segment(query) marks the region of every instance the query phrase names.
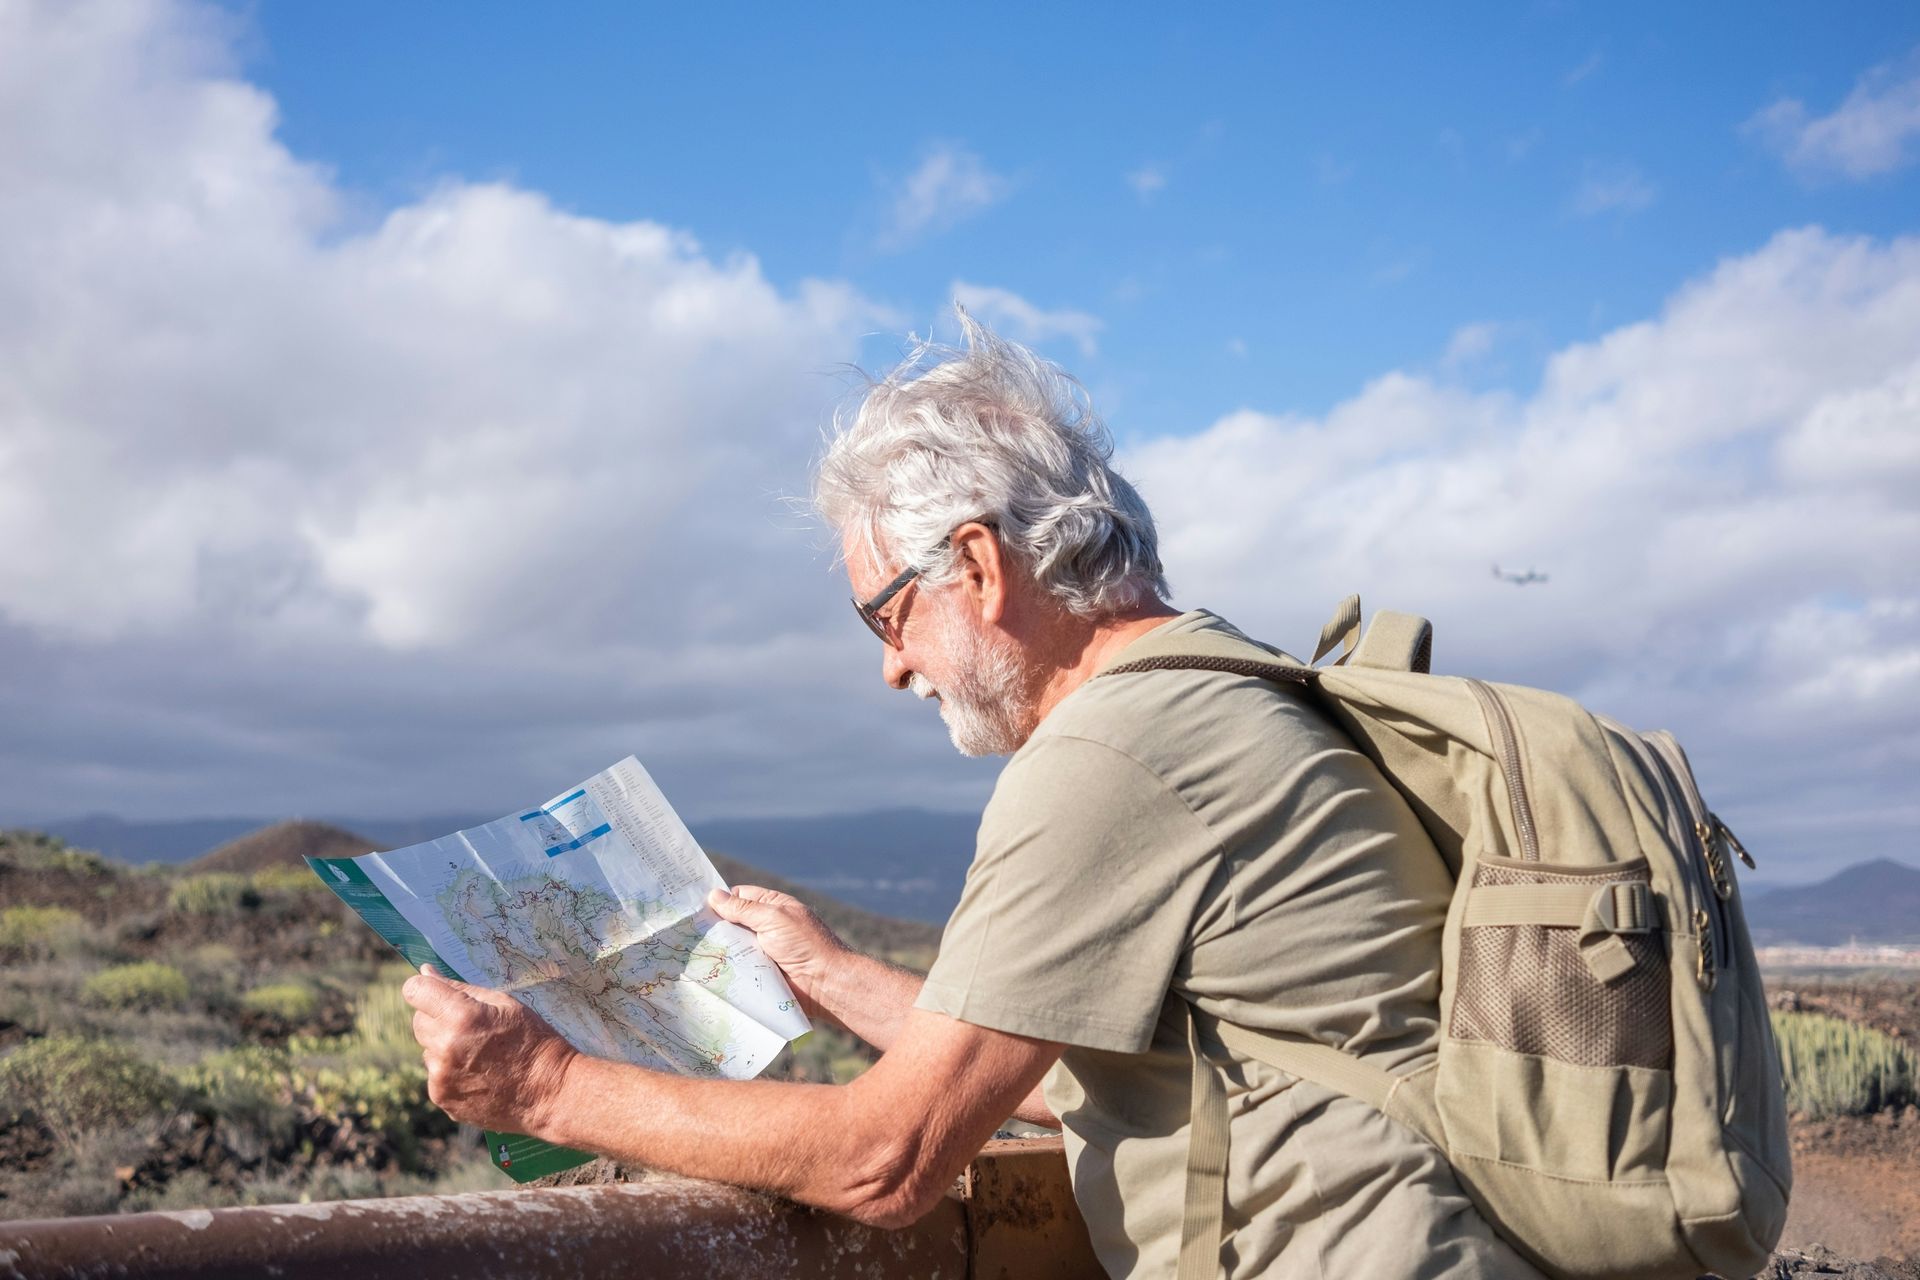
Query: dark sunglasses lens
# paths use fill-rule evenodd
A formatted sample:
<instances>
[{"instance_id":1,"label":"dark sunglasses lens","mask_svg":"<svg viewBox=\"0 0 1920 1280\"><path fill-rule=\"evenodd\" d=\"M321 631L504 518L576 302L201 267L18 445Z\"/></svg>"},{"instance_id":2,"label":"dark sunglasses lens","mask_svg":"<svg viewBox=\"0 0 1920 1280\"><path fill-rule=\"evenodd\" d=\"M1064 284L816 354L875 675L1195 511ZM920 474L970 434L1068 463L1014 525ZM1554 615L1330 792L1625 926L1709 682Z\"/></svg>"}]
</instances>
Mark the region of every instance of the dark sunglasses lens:
<instances>
[{"instance_id":1,"label":"dark sunglasses lens","mask_svg":"<svg viewBox=\"0 0 1920 1280\"><path fill-rule=\"evenodd\" d=\"M852 603L858 615L869 630L878 638L884 642L888 639L883 625L878 617L876 612L869 609L867 605L857 599L853 599Z\"/></svg>"}]
</instances>

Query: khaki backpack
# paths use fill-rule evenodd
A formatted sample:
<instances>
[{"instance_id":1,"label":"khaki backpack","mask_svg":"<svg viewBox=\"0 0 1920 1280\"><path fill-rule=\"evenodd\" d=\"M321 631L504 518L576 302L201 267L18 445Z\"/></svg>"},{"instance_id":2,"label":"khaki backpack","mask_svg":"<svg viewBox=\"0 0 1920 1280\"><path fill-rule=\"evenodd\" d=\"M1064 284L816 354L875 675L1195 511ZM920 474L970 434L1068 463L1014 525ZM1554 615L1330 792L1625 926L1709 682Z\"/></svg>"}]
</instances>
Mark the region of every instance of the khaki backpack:
<instances>
[{"instance_id":1,"label":"khaki backpack","mask_svg":"<svg viewBox=\"0 0 1920 1280\"><path fill-rule=\"evenodd\" d=\"M1553 1277L1748 1277L1763 1268L1784 1224L1791 1174L1777 1050L1729 856L1752 858L1702 802L1683 752L1669 733L1640 734L1552 692L1428 674L1432 629L1425 619L1383 612L1361 636L1359 597L1349 598L1324 632L1313 662L1345 643L1336 664L1315 668L1268 647L1217 635L1145 637L1102 675L1161 669L1214 669L1303 687L1372 759L1413 808L1457 880L1441 943L1440 1038L1435 1061L1400 1076L1334 1046L1207 1021L1219 1041L1240 1054L1374 1105L1437 1145L1491 1225ZM1218 1275L1227 1148L1227 1100L1218 1074L1201 1053L1201 1014L1192 1013L1193 1105L1179 1280Z\"/></svg>"}]
</instances>

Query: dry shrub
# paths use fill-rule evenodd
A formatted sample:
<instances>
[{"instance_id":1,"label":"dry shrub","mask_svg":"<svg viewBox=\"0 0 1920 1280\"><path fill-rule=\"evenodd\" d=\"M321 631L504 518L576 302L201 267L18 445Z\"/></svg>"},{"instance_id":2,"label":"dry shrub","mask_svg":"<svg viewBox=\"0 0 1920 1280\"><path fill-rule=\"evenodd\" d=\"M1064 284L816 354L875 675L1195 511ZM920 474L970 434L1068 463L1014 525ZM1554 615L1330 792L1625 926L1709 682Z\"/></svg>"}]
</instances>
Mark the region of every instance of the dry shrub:
<instances>
[{"instance_id":1,"label":"dry shrub","mask_svg":"<svg viewBox=\"0 0 1920 1280\"><path fill-rule=\"evenodd\" d=\"M259 893L245 876L221 871L190 876L175 883L168 892L168 910L183 914L217 916L232 915L257 908L261 900Z\"/></svg>"},{"instance_id":2,"label":"dry shrub","mask_svg":"<svg viewBox=\"0 0 1920 1280\"><path fill-rule=\"evenodd\" d=\"M74 954L84 949L92 932L81 914L67 908L23 905L0 909L0 956L12 961L47 959Z\"/></svg>"},{"instance_id":3,"label":"dry shrub","mask_svg":"<svg viewBox=\"0 0 1920 1280\"><path fill-rule=\"evenodd\" d=\"M74 848L58 837L35 831L21 830L0 830L0 862L27 869L60 872L77 877L112 877L122 869L96 852Z\"/></svg>"},{"instance_id":4,"label":"dry shrub","mask_svg":"<svg viewBox=\"0 0 1920 1280\"><path fill-rule=\"evenodd\" d=\"M59 1034L27 1043L0 1062L0 1093L14 1110L32 1112L71 1149L77 1147L87 1135L124 1129L162 1116L179 1104L180 1092L169 1074L122 1045Z\"/></svg>"},{"instance_id":5,"label":"dry shrub","mask_svg":"<svg viewBox=\"0 0 1920 1280\"><path fill-rule=\"evenodd\" d=\"M251 875L251 886L263 895L291 895L298 896L317 891L325 891L326 887L313 872L303 866L264 867Z\"/></svg>"},{"instance_id":6,"label":"dry shrub","mask_svg":"<svg viewBox=\"0 0 1920 1280\"><path fill-rule=\"evenodd\" d=\"M310 987L300 982L282 981L255 987L243 995L240 1002L246 1008L271 1015L287 1023L298 1024L311 1017L318 1006L318 997Z\"/></svg>"},{"instance_id":7,"label":"dry shrub","mask_svg":"<svg viewBox=\"0 0 1920 1280\"><path fill-rule=\"evenodd\" d=\"M89 1004L112 1009L174 1009L186 1004L190 993L189 981L182 972L172 966L155 962L143 961L104 969L87 980L82 989L83 999Z\"/></svg>"}]
</instances>

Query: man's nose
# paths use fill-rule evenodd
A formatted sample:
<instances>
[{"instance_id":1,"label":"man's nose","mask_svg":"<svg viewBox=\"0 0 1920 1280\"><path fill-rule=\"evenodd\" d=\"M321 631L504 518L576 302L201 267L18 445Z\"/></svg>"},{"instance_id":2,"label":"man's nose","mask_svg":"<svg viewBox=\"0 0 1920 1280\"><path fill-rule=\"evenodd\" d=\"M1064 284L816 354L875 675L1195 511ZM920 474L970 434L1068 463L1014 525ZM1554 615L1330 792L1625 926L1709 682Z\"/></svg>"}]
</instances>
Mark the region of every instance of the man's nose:
<instances>
[{"instance_id":1,"label":"man's nose","mask_svg":"<svg viewBox=\"0 0 1920 1280\"><path fill-rule=\"evenodd\" d=\"M913 671L905 660L902 650L890 644L883 644L883 679L888 686L897 690L907 689Z\"/></svg>"}]
</instances>

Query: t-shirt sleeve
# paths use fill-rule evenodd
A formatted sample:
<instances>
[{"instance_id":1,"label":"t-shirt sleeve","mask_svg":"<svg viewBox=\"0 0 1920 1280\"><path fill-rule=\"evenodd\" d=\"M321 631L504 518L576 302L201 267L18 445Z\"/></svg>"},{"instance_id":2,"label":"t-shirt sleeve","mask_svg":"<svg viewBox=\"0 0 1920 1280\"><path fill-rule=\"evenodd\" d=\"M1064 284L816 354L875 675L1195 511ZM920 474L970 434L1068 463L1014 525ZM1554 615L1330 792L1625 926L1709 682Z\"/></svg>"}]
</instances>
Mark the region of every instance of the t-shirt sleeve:
<instances>
[{"instance_id":1,"label":"t-shirt sleeve","mask_svg":"<svg viewBox=\"0 0 1920 1280\"><path fill-rule=\"evenodd\" d=\"M1055 735L1035 741L1005 768L981 822L977 852L916 1007L1010 1033L1116 1052L1142 1052L1148 1047L1202 895L1221 861L1217 843L1185 801L1148 768L1121 751L1088 739Z\"/></svg>"}]
</instances>

